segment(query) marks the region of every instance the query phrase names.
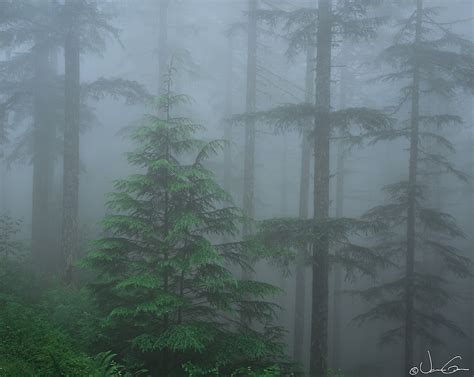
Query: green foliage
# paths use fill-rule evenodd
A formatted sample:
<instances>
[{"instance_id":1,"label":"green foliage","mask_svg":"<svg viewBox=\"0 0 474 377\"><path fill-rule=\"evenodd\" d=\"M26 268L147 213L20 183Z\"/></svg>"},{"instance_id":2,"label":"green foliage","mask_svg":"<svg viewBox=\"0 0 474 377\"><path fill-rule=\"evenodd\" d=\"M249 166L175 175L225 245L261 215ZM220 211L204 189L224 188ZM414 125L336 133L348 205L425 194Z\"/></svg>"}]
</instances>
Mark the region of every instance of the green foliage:
<instances>
[{"instance_id":1,"label":"green foliage","mask_svg":"<svg viewBox=\"0 0 474 377\"><path fill-rule=\"evenodd\" d=\"M238 280L228 267L232 265L244 265L246 257L243 251L250 247L249 242L213 243L215 237L236 235L242 217L239 209L233 205L229 196L216 182L214 176L203 164L206 159L220 150L220 141L204 142L193 138L193 133L200 127L188 119L172 116L172 110L187 97L171 93L172 68L167 76L168 93L155 102L159 115L147 114L134 130L131 137L137 144L137 150L127 155L128 161L139 169L139 173L115 183L116 192L110 194L109 207L112 211L101 223L110 236L97 241L94 248L83 261L83 265L96 270L97 276L92 286L103 311L104 329L107 339L105 344L122 358L126 357L152 371L183 376L182 365L187 362L204 369L217 366L223 371L245 363L266 363L283 356L280 341L281 330L271 324L275 310L275 306L265 300L266 296L277 293L276 288L262 283ZM256 331L240 321L241 317L249 318L262 330Z\"/></svg>"},{"instance_id":2,"label":"green foliage","mask_svg":"<svg viewBox=\"0 0 474 377\"><path fill-rule=\"evenodd\" d=\"M272 27L280 26L283 30L288 40L289 46L286 53L288 57L293 57L302 50L308 49L308 46L316 46L316 36L318 21L318 10L314 8L299 8L291 11L275 10L259 10L257 14L258 19ZM387 20L383 17L374 17L370 15L370 9L380 4L381 0L344 0L336 2L333 8L332 21L332 27L333 33L346 39L360 40L372 38L376 36L376 32L380 25Z\"/></svg>"},{"instance_id":3,"label":"green foliage","mask_svg":"<svg viewBox=\"0 0 474 377\"><path fill-rule=\"evenodd\" d=\"M331 112L331 128L332 136L342 138L350 145L360 144L364 141L374 141L380 139L389 132L393 124L393 119L382 111L363 107L349 108ZM317 106L306 103L298 104L284 104L269 110L252 113L245 113L232 116L229 121L236 124L244 124L249 120L258 121L271 127L277 133L282 133L290 131L296 131L301 133L309 127L308 135L312 137L314 126L314 122L319 115Z\"/></svg>"},{"instance_id":4,"label":"green foliage","mask_svg":"<svg viewBox=\"0 0 474 377\"><path fill-rule=\"evenodd\" d=\"M17 302L3 295L0 299L0 369L1 375L10 376L83 376L93 373L93 361L75 348L68 335L53 326L48 320L45 314L31 306Z\"/></svg>"},{"instance_id":5,"label":"green foliage","mask_svg":"<svg viewBox=\"0 0 474 377\"><path fill-rule=\"evenodd\" d=\"M94 357L94 375L90 377L133 377L144 376L148 375L146 370L140 370L136 372L132 373L127 371L124 366L120 364L114 360L117 355L109 351L106 352L102 352Z\"/></svg>"},{"instance_id":6,"label":"green foliage","mask_svg":"<svg viewBox=\"0 0 474 377\"><path fill-rule=\"evenodd\" d=\"M19 253L22 248L21 243L17 240L15 238L20 229L21 221L13 219L11 216L4 214L0 214L0 258L8 259L15 255Z\"/></svg>"},{"instance_id":7,"label":"green foliage","mask_svg":"<svg viewBox=\"0 0 474 377\"><path fill-rule=\"evenodd\" d=\"M367 237L375 234L384 228L381 224L374 221L347 218L327 219L318 221L295 218L277 218L261 221L258 225L259 230L255 240L264 248L269 248L268 257L272 258L278 265L286 265L295 260L300 250L309 250L309 245L318 243L327 237L331 249L339 251L331 256L330 261L334 264L341 264L347 272L347 278L354 278L358 275L366 275L375 279L378 269L387 267L392 264L386 256L376 249L355 243L354 239L362 236ZM308 264L312 263L312 256L308 254L304 258L304 262Z\"/></svg>"},{"instance_id":8,"label":"green foliage","mask_svg":"<svg viewBox=\"0 0 474 377\"><path fill-rule=\"evenodd\" d=\"M72 337L78 347L90 353L99 352L98 344L101 338L101 332L99 311L91 293L85 288L81 288L70 286L53 285L46 290L42 295L40 305L53 323Z\"/></svg>"},{"instance_id":9,"label":"green foliage","mask_svg":"<svg viewBox=\"0 0 474 377\"><path fill-rule=\"evenodd\" d=\"M414 117L400 121L398 127L382 131L374 140L392 140L400 138L408 139L415 144L418 152L416 161L417 177L410 182L404 181L389 185L385 188L390 202L374 208L365 215L365 219L386 225L386 230L379 235L379 242L375 247L394 261L401 276L390 282L355 293L373 304L372 308L356 317L356 321L360 323L370 320L390 320L398 325L382 334L381 343L389 343L405 336L404 325L406 310L406 290L408 285L414 296L414 332L430 344L441 343L441 339L430 331L436 327L446 328L458 336L464 336L463 331L443 314L443 309L453 300L448 288L447 276L452 275L463 278L471 276L471 261L455 245L458 239L465 236L452 216L432 207L429 198L430 187L426 183L426 177L448 173L466 182L467 176L452 165L445 154L454 152L453 144L439 132L441 128L462 124L462 118L452 114L427 114L413 107ZM474 46L471 42L449 30L448 26L435 20L438 9L427 8L414 11L403 23L395 38L393 45L384 50L380 58L393 68L393 72L378 78L382 80L401 83L400 100L394 108L395 114L416 95L422 98L436 96L442 98L454 95L458 89L473 90L474 59L472 54ZM429 256L430 266L416 265L413 276L408 282L404 274L407 250L407 227L408 209L412 203L414 207L415 252ZM414 85L414 71L419 71L420 86ZM420 130L415 140L414 127ZM421 23L417 37L417 19Z\"/></svg>"},{"instance_id":10,"label":"green foliage","mask_svg":"<svg viewBox=\"0 0 474 377\"><path fill-rule=\"evenodd\" d=\"M188 377L210 376L219 377L278 377L283 376L281 367L277 365L272 366L263 368L241 367L229 373L223 374L220 372L218 367L214 367L210 369L203 369L195 366L191 363L186 363L183 367ZM291 377L294 374L290 374Z\"/></svg>"},{"instance_id":11,"label":"green foliage","mask_svg":"<svg viewBox=\"0 0 474 377\"><path fill-rule=\"evenodd\" d=\"M435 336L429 329L433 326L445 327L453 332L458 336L463 336L462 330L453 322L443 315L439 309L451 303L452 297L448 290L445 277L449 274L464 278L471 275L471 263L469 258L463 256L461 251L453 245L454 241L465 236L452 216L437 210L427 207L426 187L418 184L416 192L416 228L417 252L425 253L436 259L443 272L443 277L424 270L420 268L415 272L412 287L414 293L415 307L415 328L418 334L431 343L441 343L441 339ZM391 203L373 208L364 216L367 220L386 225L385 231L379 234L380 242L374 247L393 261L402 275L406 250L406 218L409 190L408 182L401 182L385 187L391 198ZM376 303L370 310L356 317L355 321L361 324L369 320L387 320L401 321L404 319L405 307L404 299L406 286L406 277L401 277L393 281L371 288L353 292L367 301ZM403 337L403 325L389 330L382 335L381 343L393 343L398 337Z\"/></svg>"}]
</instances>

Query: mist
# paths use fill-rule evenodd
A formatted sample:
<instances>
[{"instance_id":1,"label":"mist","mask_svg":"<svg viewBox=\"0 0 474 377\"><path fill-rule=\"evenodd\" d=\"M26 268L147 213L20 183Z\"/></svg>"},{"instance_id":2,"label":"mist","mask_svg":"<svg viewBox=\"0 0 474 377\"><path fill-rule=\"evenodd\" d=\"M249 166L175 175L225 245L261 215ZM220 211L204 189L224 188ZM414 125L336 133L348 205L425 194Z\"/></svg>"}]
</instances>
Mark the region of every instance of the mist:
<instances>
[{"instance_id":1,"label":"mist","mask_svg":"<svg viewBox=\"0 0 474 377\"><path fill-rule=\"evenodd\" d=\"M474 375L474 185L474 2L463 0L0 0L0 376L152 376L175 377L214 376L402 377L426 374L468 376Z\"/></svg>"}]
</instances>

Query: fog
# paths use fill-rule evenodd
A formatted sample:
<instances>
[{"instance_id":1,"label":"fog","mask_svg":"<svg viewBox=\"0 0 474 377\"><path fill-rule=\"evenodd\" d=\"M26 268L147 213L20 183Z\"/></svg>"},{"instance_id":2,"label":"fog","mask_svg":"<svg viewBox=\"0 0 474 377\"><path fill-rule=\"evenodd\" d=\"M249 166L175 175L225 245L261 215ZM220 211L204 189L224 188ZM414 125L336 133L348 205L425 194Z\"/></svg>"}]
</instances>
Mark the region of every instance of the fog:
<instances>
[{"instance_id":1,"label":"fog","mask_svg":"<svg viewBox=\"0 0 474 377\"><path fill-rule=\"evenodd\" d=\"M0 0L0 376L239 376L398 377L424 374L470 376L474 374L474 227L474 100L474 2L465 0Z\"/></svg>"}]
</instances>

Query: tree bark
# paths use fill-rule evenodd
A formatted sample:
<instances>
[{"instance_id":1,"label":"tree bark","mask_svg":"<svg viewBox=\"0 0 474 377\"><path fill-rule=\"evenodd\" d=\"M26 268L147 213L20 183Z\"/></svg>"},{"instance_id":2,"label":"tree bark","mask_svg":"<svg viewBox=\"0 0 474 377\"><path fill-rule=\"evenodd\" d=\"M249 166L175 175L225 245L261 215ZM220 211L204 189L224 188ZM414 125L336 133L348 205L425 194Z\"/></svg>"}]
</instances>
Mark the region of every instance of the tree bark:
<instances>
[{"instance_id":1,"label":"tree bark","mask_svg":"<svg viewBox=\"0 0 474 377\"><path fill-rule=\"evenodd\" d=\"M341 344L341 331L342 321L341 317L342 311L342 299L341 292L343 276L343 267L339 264L334 265L334 286L333 299L332 348L332 370L340 370L341 366L341 354L340 350ZM339 218L343 217L344 207L344 184L345 154L343 141L338 144L337 159L336 184L335 211L335 216ZM342 110L346 108L346 104L348 85L348 74L347 69L344 65L341 70L340 86L339 109ZM347 63L349 60L346 53L347 46L343 46L342 57L342 61ZM337 249L335 253L339 252Z\"/></svg>"},{"instance_id":2,"label":"tree bark","mask_svg":"<svg viewBox=\"0 0 474 377\"><path fill-rule=\"evenodd\" d=\"M159 22L158 59L159 81L159 87L158 91L159 95L163 95L166 89L163 85L163 74L167 71L166 67L168 63L168 9L170 0L159 0Z\"/></svg>"},{"instance_id":3,"label":"tree bark","mask_svg":"<svg viewBox=\"0 0 474 377\"><path fill-rule=\"evenodd\" d=\"M73 259L77 256L79 239L78 232L78 211L79 169L79 127L80 121L79 117L80 107L80 44L77 19L73 18L70 23L68 33L66 37L64 54L65 58L65 115L64 148L63 198L62 247L65 265L64 273L66 282L70 283L72 280ZM65 6L74 6L74 0L68 0Z\"/></svg>"},{"instance_id":4,"label":"tree bark","mask_svg":"<svg viewBox=\"0 0 474 377\"><path fill-rule=\"evenodd\" d=\"M242 235L244 239L253 233L253 227L252 222L255 216L254 198L255 182L255 121L250 119L246 122L245 129L244 160L243 195L243 211L248 220L243 224ZM257 0L248 0L248 45L247 68L246 113L253 113L256 109L256 91L257 69L257 59L256 55L257 45L257 19L256 15L257 7ZM250 280L252 273L244 269L241 276L242 280ZM248 323L249 319L242 315L241 318L242 323Z\"/></svg>"},{"instance_id":5,"label":"tree bark","mask_svg":"<svg viewBox=\"0 0 474 377\"><path fill-rule=\"evenodd\" d=\"M320 221L329 218L329 187L330 137L331 60L332 44L332 0L319 0L319 9L317 39L316 77L316 106L318 111L315 123L314 134L314 209L315 237L319 237L313 242L312 318L310 356L310 377L323 377L327 376L328 330L328 285L329 263L329 242L327 234L317 234L316 229Z\"/></svg>"},{"instance_id":6,"label":"tree bark","mask_svg":"<svg viewBox=\"0 0 474 377\"><path fill-rule=\"evenodd\" d=\"M306 264L304 260L307 250L303 249L299 253L298 259L296 263L295 278L295 305L294 328L294 333L293 356L296 361L304 362L303 354L305 311L305 300L306 284L305 280ZM312 147L309 129L303 130L301 160L300 184L299 201L299 217L302 219L308 219L310 175L310 163ZM315 50L313 46L310 46L307 51L306 62L305 93L305 101L309 103L314 103L314 70L315 66L314 61Z\"/></svg>"},{"instance_id":7,"label":"tree bark","mask_svg":"<svg viewBox=\"0 0 474 377\"><path fill-rule=\"evenodd\" d=\"M230 35L228 38L228 56L226 78L225 112L225 116L230 116L232 112L232 106L233 68L233 49L232 38ZM223 186L226 191L229 192L231 191L232 170L232 152L231 145L226 145L224 151L224 182ZM232 138L232 127L230 122L224 122L224 139L230 142Z\"/></svg>"},{"instance_id":8,"label":"tree bark","mask_svg":"<svg viewBox=\"0 0 474 377\"><path fill-rule=\"evenodd\" d=\"M334 266L334 281L333 304L333 322L332 331L333 337L332 352L333 356L332 365L332 370L340 370L341 366L341 354L340 350L341 344L341 331L342 321L341 317L342 311L342 298L341 294L343 275L342 267L339 263ZM337 218L341 218L343 215L344 201L344 148L341 141L338 146L337 164L336 183L336 209L335 214ZM338 253L338 249L334 252Z\"/></svg>"},{"instance_id":9,"label":"tree bark","mask_svg":"<svg viewBox=\"0 0 474 377\"><path fill-rule=\"evenodd\" d=\"M6 214L7 210L7 171L6 152L6 148L2 141L0 141L0 213ZM8 119L8 113L6 112L4 113L0 113L0 126L3 127L7 125ZM0 132L4 132L6 130L0 130Z\"/></svg>"},{"instance_id":10,"label":"tree bark","mask_svg":"<svg viewBox=\"0 0 474 377\"><path fill-rule=\"evenodd\" d=\"M406 262L405 285L405 344L404 367L403 376L407 373L413 365L414 335L414 323L415 319L414 306L414 270L416 239L416 196L417 174L418 150L419 128L419 103L420 81L420 70L417 50L421 41L423 1L417 0L417 4L414 65L413 74L412 96L410 127L410 146L408 194L407 227L407 245Z\"/></svg>"},{"instance_id":11,"label":"tree bark","mask_svg":"<svg viewBox=\"0 0 474 377\"><path fill-rule=\"evenodd\" d=\"M257 19L256 15L257 7L257 0L249 0L248 5L248 50L247 73L246 111L248 114L256 111L256 99L257 61L256 57L257 41ZM244 179L243 206L244 213L249 219L253 219L255 214L254 202L255 178L255 120L247 120L245 127L245 136ZM252 233L252 227L250 223L246 223L243 228L243 236L246 237Z\"/></svg>"},{"instance_id":12,"label":"tree bark","mask_svg":"<svg viewBox=\"0 0 474 377\"><path fill-rule=\"evenodd\" d=\"M1 186L0 187L0 213L6 213L7 211L7 184L6 186L7 180L7 168L5 158L5 153L4 148L5 147L1 146L0 153L0 182Z\"/></svg>"},{"instance_id":13,"label":"tree bark","mask_svg":"<svg viewBox=\"0 0 474 377\"><path fill-rule=\"evenodd\" d=\"M33 174L32 205L32 255L34 263L39 272L44 273L54 272L57 262L57 257L54 253L55 249L53 244L52 225L53 215L51 205L52 181L54 166L55 125L51 118L51 91L53 76L52 56L53 50L46 48L39 48L36 53L35 65L34 110Z\"/></svg>"}]
</instances>

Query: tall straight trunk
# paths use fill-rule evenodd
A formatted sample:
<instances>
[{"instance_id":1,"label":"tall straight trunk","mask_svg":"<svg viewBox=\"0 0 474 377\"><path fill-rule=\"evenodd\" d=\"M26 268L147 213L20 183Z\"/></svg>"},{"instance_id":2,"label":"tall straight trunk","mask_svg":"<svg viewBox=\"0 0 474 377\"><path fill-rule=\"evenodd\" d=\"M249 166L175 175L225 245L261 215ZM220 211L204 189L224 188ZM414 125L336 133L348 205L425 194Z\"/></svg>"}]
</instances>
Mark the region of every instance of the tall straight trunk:
<instances>
[{"instance_id":1,"label":"tall straight trunk","mask_svg":"<svg viewBox=\"0 0 474 377\"><path fill-rule=\"evenodd\" d=\"M287 181L288 153L288 141L286 135L282 135L283 139L282 147L280 177L281 177L280 190L280 216L284 217L288 215L288 202L287 198L288 194ZM280 307L285 308L287 307L287 281L288 277L286 273L280 270L279 275L279 286L282 291L279 297L279 303ZM280 324L285 327L286 327L288 319L288 311L284 310L286 311L282 311L280 318Z\"/></svg>"},{"instance_id":2,"label":"tall straight trunk","mask_svg":"<svg viewBox=\"0 0 474 377\"><path fill-rule=\"evenodd\" d=\"M166 66L168 62L168 9L170 0L159 0L159 18L158 55L159 84L159 95L162 95L166 89L163 86L163 74L167 71Z\"/></svg>"},{"instance_id":3,"label":"tall straight trunk","mask_svg":"<svg viewBox=\"0 0 474 377\"><path fill-rule=\"evenodd\" d=\"M319 8L317 38L316 76L316 106L318 111L315 123L314 132L314 214L315 229L319 222L328 218L329 214L330 142L330 113L331 79L332 27L332 0L319 0ZM327 376L328 332L328 286L329 264L329 240L326 233L317 237L313 243L312 288L312 318L310 356L310 377L323 377Z\"/></svg>"},{"instance_id":4,"label":"tall straight trunk","mask_svg":"<svg viewBox=\"0 0 474 377\"><path fill-rule=\"evenodd\" d=\"M7 173L6 152L4 146L0 144L0 213L7 213Z\"/></svg>"},{"instance_id":5,"label":"tall straight trunk","mask_svg":"<svg viewBox=\"0 0 474 377\"><path fill-rule=\"evenodd\" d=\"M417 174L418 150L419 128L419 110L420 88L420 69L417 49L421 41L423 1L417 0L416 28L415 41L415 56L413 74L412 97L410 127L411 127L410 142L408 202L407 219L407 246L406 261L405 284L405 341L404 368L403 375L405 375L413 365L414 337L415 339L414 328L415 315L414 312L414 271L416 231L415 227L416 223L416 196Z\"/></svg>"},{"instance_id":6,"label":"tall straight trunk","mask_svg":"<svg viewBox=\"0 0 474 377\"><path fill-rule=\"evenodd\" d=\"M282 217L286 216L288 207L287 192L288 192L287 185L287 176L288 154L288 144L287 140L286 135L283 135L283 152L281 158L281 175L280 173L281 178L280 201L280 212Z\"/></svg>"},{"instance_id":7,"label":"tall straight trunk","mask_svg":"<svg viewBox=\"0 0 474 377\"><path fill-rule=\"evenodd\" d=\"M469 343L468 347L469 351L469 369L472 370L474 369L474 275L471 275L469 281L470 302L469 311L469 318L468 322L469 330ZM470 180L467 190L468 205L466 207L466 223L471 225L471 219L474 212L474 187L473 180ZM474 132L471 127L470 136L468 140L467 146L467 150L474 150ZM474 244L474 234L469 234L470 243L469 245L472 251ZM474 155L472 152L470 155L470 166L474 171Z\"/></svg>"},{"instance_id":8,"label":"tall straight trunk","mask_svg":"<svg viewBox=\"0 0 474 377\"><path fill-rule=\"evenodd\" d=\"M342 297L341 292L343 276L343 270L340 264L334 265L334 286L333 299L332 346L332 370L339 370L341 367L341 331L342 321L341 317L342 311ZM342 140L338 145L337 157L336 180L335 215L338 218L343 217L344 207L344 186L345 152ZM346 108L348 84L348 74L347 69L344 65L341 70L339 105L339 109L342 110ZM343 45L342 58L344 62L348 62L347 54L345 54L347 46ZM339 252L337 249L335 253Z\"/></svg>"},{"instance_id":9,"label":"tall straight trunk","mask_svg":"<svg viewBox=\"0 0 474 377\"><path fill-rule=\"evenodd\" d=\"M255 215L254 199L255 181L255 121L250 119L246 122L245 129L244 162L243 197L243 208L244 214L249 220L243 224L242 236L245 238L252 234L253 230L252 221ZM257 19L256 15L257 7L257 0L248 0L248 49L247 72L246 109L247 114L256 111L256 91L257 69L257 58L256 54L257 44ZM242 270L242 279L247 280L251 278L251 273L247 270ZM242 313L241 318L242 323L249 323L249 319Z\"/></svg>"},{"instance_id":10,"label":"tall straight trunk","mask_svg":"<svg viewBox=\"0 0 474 377\"><path fill-rule=\"evenodd\" d=\"M79 117L80 107L80 44L77 21L74 17L69 26L69 30L66 37L64 50L65 66L65 125L64 134L63 183L63 209L62 232L62 250L64 258L65 268L64 274L66 282L72 282L72 266L74 258L77 256L79 239L78 232L78 206L79 174L79 127L80 121ZM65 6L74 6L74 0L68 0Z\"/></svg>"},{"instance_id":11,"label":"tall straight trunk","mask_svg":"<svg viewBox=\"0 0 474 377\"><path fill-rule=\"evenodd\" d=\"M257 0L248 0L248 49L247 72L246 113L253 113L256 109L256 91L257 69L257 58L256 54L257 44L257 19L256 15L257 7ZM255 166L255 120L247 120L245 127L245 151L244 170L243 209L245 214L248 218L253 219L254 215ZM249 236L252 232L252 224L246 223L243 228L243 236Z\"/></svg>"},{"instance_id":12,"label":"tall straight trunk","mask_svg":"<svg viewBox=\"0 0 474 377\"><path fill-rule=\"evenodd\" d=\"M6 134L6 128L8 123L9 117L8 112L5 108L5 110L0 112L0 213L7 213L7 168L6 155L7 153L3 138ZM10 52L8 49L6 52L6 61L10 60Z\"/></svg>"},{"instance_id":13,"label":"tall straight trunk","mask_svg":"<svg viewBox=\"0 0 474 377\"><path fill-rule=\"evenodd\" d=\"M342 321L341 317L342 311L342 297L341 293L343 276L342 266L339 264L334 265L334 281L333 304L333 312L332 333L333 337L332 342L332 370L340 370L341 366L341 331ZM341 141L338 146L337 162L336 183L335 214L337 218L341 218L343 215L344 201L344 167L345 163L344 158L344 149L343 144ZM338 249L334 251L338 254Z\"/></svg>"},{"instance_id":14,"label":"tall straight trunk","mask_svg":"<svg viewBox=\"0 0 474 377\"><path fill-rule=\"evenodd\" d=\"M232 38L230 35L228 38L228 48L226 80L225 109L225 115L230 116L232 112L232 92L233 82L232 78L233 74L233 49ZM223 186L226 191L230 192L231 188L232 172L232 153L231 146L227 145L224 150L224 184ZM232 137L232 127L230 122L224 122L224 139L230 141L231 141Z\"/></svg>"},{"instance_id":15,"label":"tall straight trunk","mask_svg":"<svg viewBox=\"0 0 474 377\"><path fill-rule=\"evenodd\" d=\"M50 111L49 90L51 84L50 49L39 49L36 53L35 66L34 111L33 177L32 204L32 254L35 266L43 273L47 271L47 268L52 266L50 225L51 216L50 209L51 180L54 158L53 152L55 132L49 116Z\"/></svg>"},{"instance_id":16,"label":"tall straight trunk","mask_svg":"<svg viewBox=\"0 0 474 377\"><path fill-rule=\"evenodd\" d=\"M293 356L296 361L304 362L303 354L305 311L305 296L306 288L305 277L306 265L304 260L307 250L301 249L299 253L295 271L295 304L294 327L294 333ZM305 129L303 132L302 142L299 202L299 217L302 219L308 219L309 196L310 176L310 163L312 147L309 130ZM314 70L315 66L314 62L315 48L311 46L307 49L306 64L305 87L305 101L308 103L314 103Z\"/></svg>"},{"instance_id":17,"label":"tall straight trunk","mask_svg":"<svg viewBox=\"0 0 474 377\"><path fill-rule=\"evenodd\" d=\"M423 184L429 188L429 194L428 198L430 208L441 211L442 209L441 180L439 174L431 174L423 178ZM422 248L421 255L418 271L423 273L442 274L442 264L439 258L427 248ZM427 95L420 99L419 110L428 115L434 115L438 112L445 114L450 113L444 110L443 106L447 99ZM418 337L417 341L418 345L418 352L417 359L423 358L426 353L426 344L424 338ZM429 316L435 314L437 304L433 302L424 304L420 309ZM427 153L434 154L441 152L434 140L428 140L426 147ZM426 238L434 240L441 241L438 233L425 228L421 231L426 234ZM429 160L424 163L425 171L434 172L437 170L436 164ZM435 323L429 323L427 327L430 334L434 336L439 335ZM436 354L437 348L436 343L429 346L431 354Z\"/></svg>"}]
</instances>

